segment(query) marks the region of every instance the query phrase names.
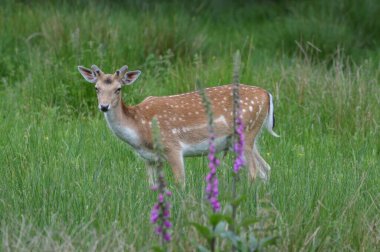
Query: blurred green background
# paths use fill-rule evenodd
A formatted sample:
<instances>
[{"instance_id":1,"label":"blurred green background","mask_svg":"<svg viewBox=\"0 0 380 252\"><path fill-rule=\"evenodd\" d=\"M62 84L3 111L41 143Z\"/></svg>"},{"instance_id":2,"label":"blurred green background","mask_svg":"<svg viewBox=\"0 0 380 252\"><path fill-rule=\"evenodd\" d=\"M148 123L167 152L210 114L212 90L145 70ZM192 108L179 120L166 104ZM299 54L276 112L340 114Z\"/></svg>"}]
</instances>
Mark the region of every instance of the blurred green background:
<instances>
[{"instance_id":1,"label":"blurred green background","mask_svg":"<svg viewBox=\"0 0 380 252\"><path fill-rule=\"evenodd\" d=\"M195 90L195 81L198 77L204 87L226 84L232 81L233 55L239 49L242 59L240 82L265 88L274 96L277 131L283 137L275 139L263 132L261 139L261 154L273 168L270 183L247 184L245 178L241 180L239 192L248 196L247 202L241 206L241 215L262 217L263 210L271 218L263 218L267 231L257 232L258 238L276 234L279 238L271 250L345 251L352 250L376 251L380 244L380 172L380 109L380 2L375 0L307 1L242 1L15 1L1 0L0 5L0 180L0 244L3 251L64 251L93 250L146 251L156 240L148 217L156 195L148 189L143 162L109 131L99 110L93 86L85 82L77 70L78 65L90 66L95 63L105 72L112 72L126 64L132 69L141 69L141 78L132 86L123 89L123 98L127 104L136 104L148 96L168 95ZM174 242L168 247L174 251L192 251L203 241L187 223L193 221L205 222L204 177L207 172L207 160L203 158L186 159L187 186L184 192L175 187L171 173L167 168L170 187L174 192L173 199ZM227 156L220 170L222 204L230 197L231 175L229 171L233 156Z\"/></svg>"}]
</instances>

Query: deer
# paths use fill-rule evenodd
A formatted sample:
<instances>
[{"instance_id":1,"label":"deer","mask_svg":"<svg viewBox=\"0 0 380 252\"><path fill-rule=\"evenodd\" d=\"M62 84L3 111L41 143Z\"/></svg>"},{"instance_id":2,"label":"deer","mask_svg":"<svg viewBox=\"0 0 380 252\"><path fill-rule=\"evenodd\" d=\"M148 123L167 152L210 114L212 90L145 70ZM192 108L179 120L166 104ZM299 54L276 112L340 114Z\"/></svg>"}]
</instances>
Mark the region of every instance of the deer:
<instances>
[{"instance_id":1,"label":"deer","mask_svg":"<svg viewBox=\"0 0 380 252\"><path fill-rule=\"evenodd\" d=\"M98 101L98 108L102 112L109 127L116 136L128 144L145 160L148 176L149 185L155 185L155 164L159 159L153 147L152 121L155 117L159 128L164 158L172 169L176 183L185 186L185 176L184 157L208 155L208 133L207 115L198 91L166 96L148 96L140 104L127 106L122 99L122 87L132 85L141 74L140 70L129 71L126 65L122 67L113 74L104 74L97 65L92 65L90 69L83 66L78 66L79 71L86 81L94 84ZM266 127L270 134L279 137L273 130L275 121L273 99L271 94L263 88L247 85L239 84L241 118L244 125L244 135L245 139L244 152L245 162L251 181L255 181L257 175L266 182L271 168L259 153L257 145L257 138L262 128ZM216 152L227 151L229 147L229 140L234 133L233 112L233 84L205 88L204 91L211 103L214 125Z\"/></svg>"}]
</instances>

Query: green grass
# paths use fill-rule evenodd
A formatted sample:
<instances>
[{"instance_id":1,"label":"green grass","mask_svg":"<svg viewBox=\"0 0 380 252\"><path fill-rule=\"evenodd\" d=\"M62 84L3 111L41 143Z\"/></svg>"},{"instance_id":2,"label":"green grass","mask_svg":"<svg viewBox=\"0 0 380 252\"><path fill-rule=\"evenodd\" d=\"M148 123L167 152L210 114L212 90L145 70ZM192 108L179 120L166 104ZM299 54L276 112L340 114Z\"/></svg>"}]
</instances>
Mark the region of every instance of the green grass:
<instances>
[{"instance_id":1,"label":"green grass","mask_svg":"<svg viewBox=\"0 0 380 252\"><path fill-rule=\"evenodd\" d=\"M296 4L291 1L240 3L245 7L212 1L208 4L195 4L140 2L104 4L101 0L89 5L79 1L68 4L45 5L6 1L0 5L0 177L0 251L80 251L95 250L144 251L157 242L148 218L156 196L149 188L143 162L132 150L112 135L97 107L94 88L84 81L76 69L77 65L89 66L94 63L109 73L128 63L131 69L141 69L143 74L136 84L124 88L123 96L126 103L135 104L150 95L165 95L194 90L197 76L207 86L230 83L232 79L232 55L238 49L242 56L241 82L266 88L273 94L276 114L276 130L282 137L277 139L264 132L260 138L261 153L272 167L270 183L248 184L247 174L243 174L237 191L248 196L239 213L246 216L271 215L265 221L280 238L270 250L345 251L375 251L380 245L380 136L379 132L380 112L379 22L375 15L380 5L370 0L357 7L353 1L343 1L340 6L329 2ZM207 158L188 158L186 162L187 185L185 190L176 189L169 167L165 167L172 192L174 240L169 247L174 251L195 250L197 244L206 242L187 224L192 221L205 222L209 207L204 200L204 177L207 172ZM232 156L226 156L219 171L222 205L230 198Z\"/></svg>"}]
</instances>

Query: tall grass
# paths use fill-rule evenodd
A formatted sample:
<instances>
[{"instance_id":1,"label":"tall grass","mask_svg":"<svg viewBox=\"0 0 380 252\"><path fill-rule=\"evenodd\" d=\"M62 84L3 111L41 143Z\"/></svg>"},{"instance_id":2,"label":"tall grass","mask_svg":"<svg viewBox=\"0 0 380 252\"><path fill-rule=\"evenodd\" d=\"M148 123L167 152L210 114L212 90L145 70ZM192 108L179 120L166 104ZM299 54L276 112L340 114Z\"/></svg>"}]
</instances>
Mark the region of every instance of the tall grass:
<instances>
[{"instance_id":1,"label":"tall grass","mask_svg":"<svg viewBox=\"0 0 380 252\"><path fill-rule=\"evenodd\" d=\"M241 207L246 215L269 216L263 224L275 227L280 237L274 250L358 250L375 251L380 242L380 196L378 188L380 181L380 138L379 129L380 109L378 19L373 18L378 8L377 1L367 1L359 6L353 1L343 1L341 5L330 2L297 4L292 2L240 2L243 6L196 2L192 5L177 3L132 2L128 4L96 2L89 4L79 1L46 5L4 1L0 6L0 174L0 244L3 251L26 250L52 251L103 250L135 251L149 249L147 242L155 238L149 220L150 208L156 197L149 189L143 162L124 144L112 135L97 108L94 87L83 82L75 66L95 63L108 73L126 64L143 72L141 80L123 89L124 101L134 105L148 95L164 95L195 90L196 75L208 86L232 82L232 54L239 49L242 55L241 82L263 87L270 91L274 96L277 131L282 137L276 140L263 131L261 141L262 156L272 165L271 182L250 184L243 175L237 189L249 199ZM204 204L204 176L207 172L207 158L188 158L186 162L187 185L185 190L176 189L172 176L168 177L173 195L173 241L170 248L174 250L190 250L202 239L186 224L194 220L207 222L202 212L208 207ZM228 155L223 159L219 173L221 205L228 195L232 178L227 171L233 162Z\"/></svg>"}]
</instances>

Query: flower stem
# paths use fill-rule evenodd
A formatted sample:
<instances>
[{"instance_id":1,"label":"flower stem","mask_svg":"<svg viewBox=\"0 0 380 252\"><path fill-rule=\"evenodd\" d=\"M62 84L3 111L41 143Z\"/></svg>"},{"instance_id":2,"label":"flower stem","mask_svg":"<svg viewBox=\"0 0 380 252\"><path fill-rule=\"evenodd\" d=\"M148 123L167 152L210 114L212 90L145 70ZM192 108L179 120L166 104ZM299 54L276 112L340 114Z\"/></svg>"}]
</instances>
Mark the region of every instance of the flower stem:
<instances>
[{"instance_id":1,"label":"flower stem","mask_svg":"<svg viewBox=\"0 0 380 252\"><path fill-rule=\"evenodd\" d=\"M155 117L152 122L153 132L153 146L156 153L158 157L155 163L158 175L157 181L157 185L152 190L158 191L158 196L157 201L154 205L151 211L151 222L156 225L155 232L160 238L160 243L162 248L165 248L166 245L171 239L170 229L172 225L170 221L170 203L167 198L171 196L172 193L166 188L166 184L164 176L163 167L163 152L162 145L160 139L160 133L157 121Z\"/></svg>"},{"instance_id":2,"label":"flower stem","mask_svg":"<svg viewBox=\"0 0 380 252\"><path fill-rule=\"evenodd\" d=\"M213 212L218 212L221 208L220 203L218 199L219 192L218 187L217 168L220 163L216 156L216 151L215 140L216 136L214 131L213 122L213 116L211 104L205 92L200 86L198 78L196 82L197 83L199 95L200 95L207 114L208 120L209 144L209 152L208 156L209 162L209 167L210 171L206 177L206 196L212 207Z\"/></svg>"},{"instance_id":3,"label":"flower stem","mask_svg":"<svg viewBox=\"0 0 380 252\"><path fill-rule=\"evenodd\" d=\"M235 160L233 169L232 192L232 196L233 202L237 197L237 184L239 177L239 170L244 164L243 150L244 146L243 139L244 128L243 123L241 117L240 103L239 84L240 83L239 76L240 64L241 60L239 51L237 51L234 56L233 84L233 127L234 131L233 138L233 149L235 153ZM237 204L232 204L232 220L231 231L236 233L235 226L237 210ZM233 244L232 251L236 251L237 249Z\"/></svg>"}]
</instances>

